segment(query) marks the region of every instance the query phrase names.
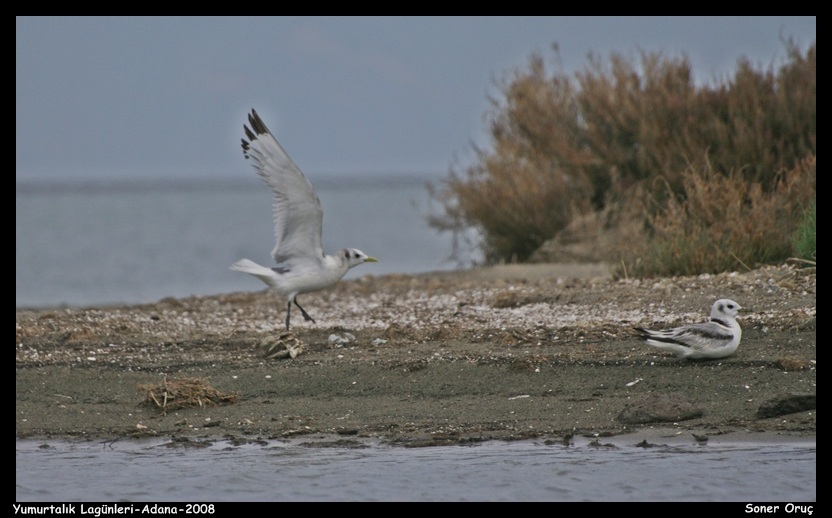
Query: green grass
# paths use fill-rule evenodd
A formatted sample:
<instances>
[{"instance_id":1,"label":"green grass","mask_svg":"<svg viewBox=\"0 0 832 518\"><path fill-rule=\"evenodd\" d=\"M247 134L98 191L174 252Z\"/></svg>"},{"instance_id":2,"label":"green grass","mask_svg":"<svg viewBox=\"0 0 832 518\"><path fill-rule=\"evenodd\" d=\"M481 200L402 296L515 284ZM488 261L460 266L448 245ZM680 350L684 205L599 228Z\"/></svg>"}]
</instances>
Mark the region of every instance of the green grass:
<instances>
[{"instance_id":1,"label":"green grass","mask_svg":"<svg viewBox=\"0 0 832 518\"><path fill-rule=\"evenodd\" d=\"M816 259L816 205L815 200L812 200L805 212L803 219L794 235L794 245L798 258L814 262Z\"/></svg>"}]
</instances>

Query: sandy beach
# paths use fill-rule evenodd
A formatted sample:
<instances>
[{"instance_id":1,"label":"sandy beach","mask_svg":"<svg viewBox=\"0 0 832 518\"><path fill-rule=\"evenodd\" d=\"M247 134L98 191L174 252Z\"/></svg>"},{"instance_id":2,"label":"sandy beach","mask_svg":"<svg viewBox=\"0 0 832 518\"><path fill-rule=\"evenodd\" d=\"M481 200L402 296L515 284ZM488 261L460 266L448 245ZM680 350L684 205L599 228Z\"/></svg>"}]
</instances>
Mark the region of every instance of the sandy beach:
<instances>
[{"instance_id":1,"label":"sandy beach","mask_svg":"<svg viewBox=\"0 0 832 518\"><path fill-rule=\"evenodd\" d=\"M149 305L16 310L16 434L17 438L117 439L159 437L185 441L226 439L244 441L325 437L335 440L373 439L412 447L500 439L568 440L572 437L609 437L656 432L704 439L724 435L814 439L816 432L816 269L787 265L765 267L745 272L657 279L614 279L603 264L543 264L504 266L417 275L366 276L299 299L318 323L306 322L295 311L291 335L284 330L285 301L266 291L164 300ZM737 354L719 361L680 361L639 341L633 326L661 327L706 320L712 302L730 297L748 310L738 318L744 334ZM211 390L189 401L177 389L196 381Z\"/></svg>"}]
</instances>

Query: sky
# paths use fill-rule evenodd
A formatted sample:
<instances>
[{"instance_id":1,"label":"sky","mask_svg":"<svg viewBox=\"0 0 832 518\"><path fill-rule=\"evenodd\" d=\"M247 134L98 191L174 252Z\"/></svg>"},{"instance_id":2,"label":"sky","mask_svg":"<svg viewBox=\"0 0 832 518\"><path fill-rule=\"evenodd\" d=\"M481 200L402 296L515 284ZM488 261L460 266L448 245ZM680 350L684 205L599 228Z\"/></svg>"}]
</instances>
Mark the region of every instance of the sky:
<instances>
[{"instance_id":1,"label":"sky","mask_svg":"<svg viewBox=\"0 0 832 518\"><path fill-rule=\"evenodd\" d=\"M687 56L701 85L731 75L741 56L762 67L783 63L786 53L785 41L791 38L804 50L816 39L816 17L202 17L16 17L16 180L232 178L251 175L239 147L248 110L254 107L290 155L309 176L374 175L440 175L474 160L473 145L487 148L489 97L499 97L498 81L526 65L534 52L554 63L553 43L559 47L559 70L570 75L587 67L590 53L605 59L613 52L636 59L639 51L661 52L670 57Z\"/></svg>"}]
</instances>

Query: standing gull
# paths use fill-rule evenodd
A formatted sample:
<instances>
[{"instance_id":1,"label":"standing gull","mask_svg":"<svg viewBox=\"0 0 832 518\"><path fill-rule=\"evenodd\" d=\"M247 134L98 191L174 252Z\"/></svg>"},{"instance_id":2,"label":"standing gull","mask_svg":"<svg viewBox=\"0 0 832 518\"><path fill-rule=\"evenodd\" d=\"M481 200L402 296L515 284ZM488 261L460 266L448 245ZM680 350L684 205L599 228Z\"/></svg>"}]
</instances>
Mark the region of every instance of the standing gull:
<instances>
[{"instance_id":1,"label":"standing gull","mask_svg":"<svg viewBox=\"0 0 832 518\"><path fill-rule=\"evenodd\" d=\"M676 354L677 358L700 359L713 359L727 357L735 352L740 342L742 330L735 318L742 309L740 305L730 299L720 299L714 303L711 310L709 322L693 324L662 330L652 330L641 328L635 328L647 344Z\"/></svg>"},{"instance_id":2,"label":"standing gull","mask_svg":"<svg viewBox=\"0 0 832 518\"><path fill-rule=\"evenodd\" d=\"M344 248L332 255L323 253L321 237L322 231L322 207L313 186L284 150L265 125L255 110L247 116L251 129L244 124L245 139L241 139L244 157L251 160L256 172L272 190L274 197L274 217L276 244L271 254L278 266L267 268L247 259L242 259L231 266L232 270L248 273L258 278L287 299L286 329L290 329L290 317L292 302L299 308L305 320L315 322L296 300L298 295L328 288L341 279L349 269L365 262L377 262L376 258L370 257L358 249Z\"/></svg>"}]
</instances>

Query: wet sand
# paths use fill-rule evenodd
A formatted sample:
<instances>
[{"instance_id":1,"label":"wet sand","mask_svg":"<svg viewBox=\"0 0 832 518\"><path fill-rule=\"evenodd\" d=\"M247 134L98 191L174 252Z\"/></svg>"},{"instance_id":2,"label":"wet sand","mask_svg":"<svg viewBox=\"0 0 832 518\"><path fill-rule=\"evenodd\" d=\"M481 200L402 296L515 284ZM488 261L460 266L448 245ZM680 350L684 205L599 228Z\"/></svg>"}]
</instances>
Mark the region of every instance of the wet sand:
<instances>
[{"instance_id":1,"label":"wet sand","mask_svg":"<svg viewBox=\"0 0 832 518\"><path fill-rule=\"evenodd\" d=\"M302 305L318 322L306 322L294 311L291 336L284 335L285 302L267 291L164 300L149 305L16 310L16 436L20 438L113 439L160 437L184 442L293 440L372 441L409 446L460 444L493 439L535 439L557 441L613 437L689 437L691 441L720 437L750 437L762 440L813 439L816 434L816 270L783 265L739 273L645 280L613 279L604 265L516 265L455 272L363 278L341 282L330 290L301 296ZM744 333L738 352L730 358L701 362L680 361L640 342L631 328L635 326L661 327L705 319L716 298L732 298L749 310L739 318ZM149 388L196 378L233 401L223 404L204 398L198 405L176 408L177 398L148 403ZM296 356L274 357L285 345L295 347Z\"/></svg>"}]
</instances>

